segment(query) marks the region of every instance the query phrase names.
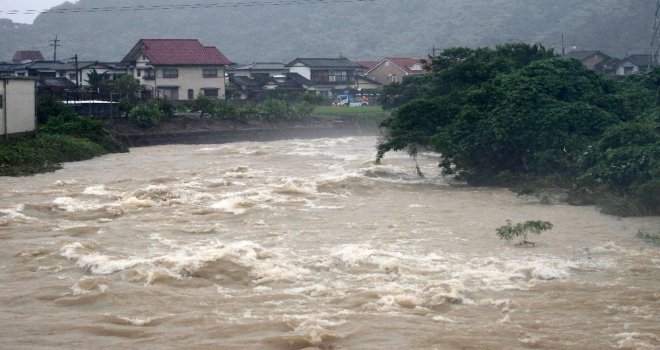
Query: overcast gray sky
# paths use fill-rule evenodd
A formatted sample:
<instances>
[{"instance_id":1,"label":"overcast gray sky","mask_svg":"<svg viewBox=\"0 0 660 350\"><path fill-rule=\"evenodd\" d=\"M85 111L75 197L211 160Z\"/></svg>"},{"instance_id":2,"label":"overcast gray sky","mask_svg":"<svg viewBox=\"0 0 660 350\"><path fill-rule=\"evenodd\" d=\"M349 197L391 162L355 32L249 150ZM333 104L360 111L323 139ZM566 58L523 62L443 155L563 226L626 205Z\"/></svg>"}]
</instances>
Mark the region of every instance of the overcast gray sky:
<instances>
[{"instance_id":1,"label":"overcast gray sky","mask_svg":"<svg viewBox=\"0 0 660 350\"><path fill-rule=\"evenodd\" d=\"M38 14L39 13L33 13L27 14L23 13L13 14L9 14L8 11L17 10L21 12L28 10L45 10L63 3L67 1L63 0L0 0L0 18L8 18L19 23L32 23ZM69 2L74 3L78 1L69 0Z\"/></svg>"}]
</instances>

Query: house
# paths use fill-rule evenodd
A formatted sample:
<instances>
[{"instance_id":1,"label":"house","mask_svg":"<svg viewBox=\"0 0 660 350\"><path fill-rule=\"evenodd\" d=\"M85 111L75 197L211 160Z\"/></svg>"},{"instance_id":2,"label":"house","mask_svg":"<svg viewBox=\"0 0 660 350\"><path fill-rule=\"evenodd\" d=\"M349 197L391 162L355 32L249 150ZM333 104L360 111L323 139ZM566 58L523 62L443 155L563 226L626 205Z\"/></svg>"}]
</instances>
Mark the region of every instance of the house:
<instances>
[{"instance_id":1,"label":"house","mask_svg":"<svg viewBox=\"0 0 660 350\"><path fill-rule=\"evenodd\" d=\"M631 55L623 59L619 65L616 71L616 76L627 76L627 75L643 73L647 72L652 64L651 56L648 54L637 54L635 55Z\"/></svg>"},{"instance_id":2,"label":"house","mask_svg":"<svg viewBox=\"0 0 660 350\"><path fill-rule=\"evenodd\" d=\"M203 95L213 98L225 99L225 68L232 63L216 48L204 46L196 39L140 39L120 63L129 67L128 72L138 79L142 85L155 92L160 96L173 100L193 100L199 95Z\"/></svg>"},{"instance_id":3,"label":"house","mask_svg":"<svg viewBox=\"0 0 660 350\"><path fill-rule=\"evenodd\" d=\"M67 77L67 72L70 68L69 64L59 61L35 61L16 65L11 68L14 76L21 77L49 78L62 77Z\"/></svg>"},{"instance_id":4,"label":"house","mask_svg":"<svg viewBox=\"0 0 660 350\"><path fill-rule=\"evenodd\" d=\"M384 59L377 64L365 73L366 77L383 85L387 85L393 83L402 81L406 77L414 75L426 74L427 72L424 68L423 64L420 59L414 58L400 58L390 57Z\"/></svg>"},{"instance_id":5,"label":"house","mask_svg":"<svg viewBox=\"0 0 660 350\"><path fill-rule=\"evenodd\" d=\"M77 63L77 68L74 63L70 63L68 67L67 66L66 76L69 80L81 86L89 86L89 75L94 72L106 75L108 80L112 80L117 79L128 74L129 66L116 62L83 61Z\"/></svg>"},{"instance_id":6,"label":"house","mask_svg":"<svg viewBox=\"0 0 660 350\"><path fill-rule=\"evenodd\" d=\"M618 67L621 62L621 60L610 56L600 51L572 51L563 56L566 58L572 58L580 61L589 69L607 75L615 75Z\"/></svg>"},{"instance_id":7,"label":"house","mask_svg":"<svg viewBox=\"0 0 660 350\"><path fill-rule=\"evenodd\" d=\"M228 76L241 77L248 77L248 78L264 82L268 81L270 77L285 75L289 72L289 70L284 63L276 62L256 62L248 64L232 66L227 69Z\"/></svg>"},{"instance_id":8,"label":"house","mask_svg":"<svg viewBox=\"0 0 660 350\"><path fill-rule=\"evenodd\" d=\"M28 133L33 133L36 128L36 84L35 79L11 77L4 77L0 79L0 133L2 140L6 140L12 136Z\"/></svg>"},{"instance_id":9,"label":"house","mask_svg":"<svg viewBox=\"0 0 660 350\"><path fill-rule=\"evenodd\" d=\"M27 63L35 61L45 61L44 57L40 51L36 50L23 50L19 51L16 51L11 61L15 64Z\"/></svg>"},{"instance_id":10,"label":"house","mask_svg":"<svg viewBox=\"0 0 660 350\"><path fill-rule=\"evenodd\" d=\"M306 90L328 97L333 97L337 92L355 88L356 77L359 77L362 66L343 57L338 58L296 58L285 66L289 68L290 74L290 78L294 73L301 77L293 76L295 80L306 88Z\"/></svg>"},{"instance_id":11,"label":"house","mask_svg":"<svg viewBox=\"0 0 660 350\"><path fill-rule=\"evenodd\" d=\"M572 58L576 59L580 61L588 68L595 71L598 65L603 63L612 59L610 56L605 54L600 51L572 51L563 56L566 58Z\"/></svg>"},{"instance_id":12,"label":"house","mask_svg":"<svg viewBox=\"0 0 660 350\"><path fill-rule=\"evenodd\" d=\"M354 61L362 67L360 74L361 75L365 75L366 73L367 72L376 66L381 61Z\"/></svg>"}]
</instances>

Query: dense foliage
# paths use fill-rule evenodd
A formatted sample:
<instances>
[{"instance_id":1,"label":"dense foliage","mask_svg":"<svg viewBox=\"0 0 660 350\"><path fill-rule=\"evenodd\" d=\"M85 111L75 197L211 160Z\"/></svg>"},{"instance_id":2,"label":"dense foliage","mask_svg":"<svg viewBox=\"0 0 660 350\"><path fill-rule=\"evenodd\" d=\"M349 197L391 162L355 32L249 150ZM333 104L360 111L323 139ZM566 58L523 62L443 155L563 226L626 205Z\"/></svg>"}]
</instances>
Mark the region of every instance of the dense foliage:
<instances>
[{"instance_id":1,"label":"dense foliage","mask_svg":"<svg viewBox=\"0 0 660 350\"><path fill-rule=\"evenodd\" d=\"M39 136L11 140L0 145L0 176L9 176L26 175L59 169L62 162L85 160L111 152L125 152L127 148L106 131L102 122L78 116L61 102L49 97L44 97L39 99L37 106L37 113L40 123L38 128Z\"/></svg>"},{"instance_id":2,"label":"dense foliage","mask_svg":"<svg viewBox=\"0 0 660 350\"><path fill-rule=\"evenodd\" d=\"M232 104L224 100L216 100L200 95L193 103L191 108L193 111L200 112L200 119L207 115L216 118L246 122L250 120L266 120L270 121L285 120L298 120L311 115L315 106L305 99L301 99L297 102L292 102L271 98L259 104L248 104L240 107Z\"/></svg>"},{"instance_id":3,"label":"dense foliage","mask_svg":"<svg viewBox=\"0 0 660 350\"><path fill-rule=\"evenodd\" d=\"M420 148L442 153L441 169L447 174L456 174L473 184L494 184L503 179L522 178L542 179L548 183L582 193L604 192L623 199L629 209L626 214L658 213L660 133L658 124L660 107L660 70L619 82L590 71L578 61L559 58L543 47L516 44L482 49L459 48L447 50L427 63L432 74L389 87L383 98L395 112L382 125L386 134L379 142L377 160L381 159L387 151L407 149L413 157Z\"/></svg>"},{"instance_id":4,"label":"dense foliage","mask_svg":"<svg viewBox=\"0 0 660 350\"><path fill-rule=\"evenodd\" d=\"M72 136L60 135L43 135L34 138L19 140L11 140L4 144L0 144L0 176L13 176L26 175L59 169L61 162L85 160L107 153L103 147L86 139Z\"/></svg>"}]
</instances>

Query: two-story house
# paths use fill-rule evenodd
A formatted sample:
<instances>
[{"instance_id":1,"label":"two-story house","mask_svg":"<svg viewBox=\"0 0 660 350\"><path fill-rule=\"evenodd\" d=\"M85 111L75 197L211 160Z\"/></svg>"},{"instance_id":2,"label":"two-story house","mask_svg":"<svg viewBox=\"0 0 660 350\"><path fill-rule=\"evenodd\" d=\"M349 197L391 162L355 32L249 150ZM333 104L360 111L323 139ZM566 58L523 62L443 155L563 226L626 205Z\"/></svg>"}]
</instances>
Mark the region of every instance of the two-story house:
<instances>
[{"instance_id":1,"label":"two-story house","mask_svg":"<svg viewBox=\"0 0 660 350\"><path fill-rule=\"evenodd\" d=\"M142 85L171 100L193 100L199 95L203 95L213 98L225 99L225 68L231 63L217 48L204 46L196 39L140 39L120 63L129 65L129 71Z\"/></svg>"},{"instance_id":2,"label":"two-story house","mask_svg":"<svg viewBox=\"0 0 660 350\"><path fill-rule=\"evenodd\" d=\"M361 78L359 74L364 67L344 57L338 58L297 58L285 66L289 68L290 76L298 75L302 78L299 83L304 86L307 90L329 97L333 96L337 92L347 90L354 89Z\"/></svg>"},{"instance_id":3,"label":"two-story house","mask_svg":"<svg viewBox=\"0 0 660 350\"><path fill-rule=\"evenodd\" d=\"M425 74L427 73L420 59L414 58L400 58L390 57L382 60L365 73L368 78L377 82L383 85L387 85L392 83L401 82L405 77L414 75Z\"/></svg>"}]
</instances>

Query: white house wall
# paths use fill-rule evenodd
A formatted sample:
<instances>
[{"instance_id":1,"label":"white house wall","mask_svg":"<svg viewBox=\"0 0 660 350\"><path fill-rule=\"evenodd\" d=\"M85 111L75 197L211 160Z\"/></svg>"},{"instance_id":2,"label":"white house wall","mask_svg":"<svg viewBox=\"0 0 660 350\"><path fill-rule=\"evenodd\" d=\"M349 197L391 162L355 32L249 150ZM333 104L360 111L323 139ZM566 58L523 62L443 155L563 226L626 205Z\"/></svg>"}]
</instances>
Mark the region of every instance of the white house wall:
<instances>
[{"instance_id":1,"label":"white house wall","mask_svg":"<svg viewBox=\"0 0 660 350\"><path fill-rule=\"evenodd\" d=\"M140 84L152 87L158 86L158 88L167 88L178 87L178 92L179 100L187 100L188 96L187 91L192 88L195 98L206 88L218 89L218 98L224 99L225 93L225 72L223 66L174 66L168 67L159 65L156 69L156 79L144 79L145 75L145 70L152 67L139 63L133 71L134 77L140 80ZM178 78L163 78L163 69L178 69ZM203 69L217 69L217 78L203 78ZM141 77L137 77L137 69L142 69Z\"/></svg>"},{"instance_id":2,"label":"white house wall","mask_svg":"<svg viewBox=\"0 0 660 350\"><path fill-rule=\"evenodd\" d=\"M0 135L30 132L34 132L36 128L35 105L36 101L35 92L35 80L6 79L6 80L0 80L0 94L4 99L2 107L0 110ZM5 112L7 117L7 125L5 125ZM6 91L4 82L6 81Z\"/></svg>"},{"instance_id":3,"label":"white house wall","mask_svg":"<svg viewBox=\"0 0 660 350\"><path fill-rule=\"evenodd\" d=\"M311 69L308 67L296 65L295 65L289 68L290 73L296 73L304 77L309 80L311 80Z\"/></svg>"}]
</instances>

